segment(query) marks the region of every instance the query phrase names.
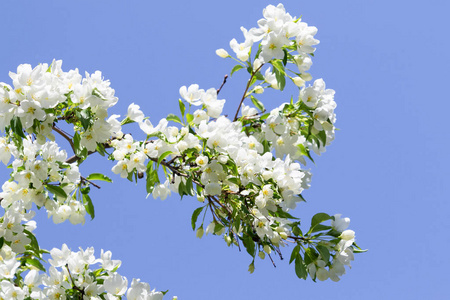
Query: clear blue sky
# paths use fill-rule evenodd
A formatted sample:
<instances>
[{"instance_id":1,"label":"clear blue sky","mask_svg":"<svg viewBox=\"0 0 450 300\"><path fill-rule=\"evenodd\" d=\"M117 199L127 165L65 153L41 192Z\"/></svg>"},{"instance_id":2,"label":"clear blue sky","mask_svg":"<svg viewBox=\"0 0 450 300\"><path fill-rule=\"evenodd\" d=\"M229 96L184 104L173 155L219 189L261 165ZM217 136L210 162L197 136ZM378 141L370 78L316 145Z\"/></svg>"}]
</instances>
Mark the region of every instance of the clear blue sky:
<instances>
[{"instance_id":1,"label":"clear blue sky","mask_svg":"<svg viewBox=\"0 0 450 300\"><path fill-rule=\"evenodd\" d=\"M370 251L357 255L352 267L339 283L298 280L289 262L276 260L276 270L268 260L257 261L255 273L251 275L247 272L250 256L226 245L220 238L211 236L198 240L190 227L191 213L198 205L195 199L173 196L164 201L147 199L144 184L136 186L109 172L113 164L93 156L82 167L83 174L103 170L114 179L114 184L102 184L102 189L92 195L98 217L82 226L55 224L39 211L37 235L42 247L49 249L66 243L72 248L94 246L99 254L101 248L111 250L114 258L122 260L121 273L129 278L137 277L160 290L170 289L170 295L178 295L180 299L442 299L448 298L448 271L450 259L446 251L450 248L449 183L450 173L448 115L450 104L447 90L450 65L448 30L450 5L445 1L349 1L310 1L288 0L283 2L290 13L317 27L320 41L311 71L315 78L324 78L328 87L336 90L338 130L335 141L313 169L312 188L305 193L308 203L299 206L294 213L308 222L315 212L340 213L351 218L351 228L356 231L357 243ZM0 22L2 40L0 50L0 81L10 82L7 74L22 63L36 64L62 58L64 71L78 67L82 72L100 70L111 82L120 101L113 112L124 115L130 102L137 102L154 123L169 113L176 113L179 86L197 83L203 88L218 87L234 64L215 56L216 48L227 48L232 37L242 41L240 26L254 27L266 5L278 2L258 1L3 1ZM221 95L227 99L227 110L233 110L244 87L245 77L235 76L225 86ZM290 98L289 90L284 97L273 97L273 107ZM7 171L2 169L0 177L5 180ZM285 258L289 256L291 249L284 249Z\"/></svg>"}]
</instances>

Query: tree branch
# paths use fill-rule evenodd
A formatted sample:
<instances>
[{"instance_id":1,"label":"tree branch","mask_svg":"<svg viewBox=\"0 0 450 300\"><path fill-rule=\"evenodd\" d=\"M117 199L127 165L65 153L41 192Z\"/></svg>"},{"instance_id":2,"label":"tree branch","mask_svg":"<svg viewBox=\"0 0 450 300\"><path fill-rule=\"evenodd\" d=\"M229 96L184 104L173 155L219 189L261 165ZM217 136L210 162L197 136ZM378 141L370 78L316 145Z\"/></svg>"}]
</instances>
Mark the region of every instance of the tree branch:
<instances>
[{"instance_id":1,"label":"tree branch","mask_svg":"<svg viewBox=\"0 0 450 300\"><path fill-rule=\"evenodd\" d=\"M75 153L75 149L74 144L71 138L63 131L54 125L52 127L53 131L54 130L58 133L68 141L74 153Z\"/></svg>"},{"instance_id":2,"label":"tree branch","mask_svg":"<svg viewBox=\"0 0 450 300\"><path fill-rule=\"evenodd\" d=\"M233 121L236 121L238 116L239 112L244 100L245 100L247 93L248 90L251 84L253 77L257 74L264 64L262 64L259 68L252 72L251 76L248 82L245 90L239 105L237 110Z\"/></svg>"},{"instance_id":3,"label":"tree branch","mask_svg":"<svg viewBox=\"0 0 450 300\"><path fill-rule=\"evenodd\" d=\"M217 96L219 94L222 88L226 82L226 81L228 77L228 75L225 75L223 81L223 82L219 89L217 89Z\"/></svg>"}]
</instances>

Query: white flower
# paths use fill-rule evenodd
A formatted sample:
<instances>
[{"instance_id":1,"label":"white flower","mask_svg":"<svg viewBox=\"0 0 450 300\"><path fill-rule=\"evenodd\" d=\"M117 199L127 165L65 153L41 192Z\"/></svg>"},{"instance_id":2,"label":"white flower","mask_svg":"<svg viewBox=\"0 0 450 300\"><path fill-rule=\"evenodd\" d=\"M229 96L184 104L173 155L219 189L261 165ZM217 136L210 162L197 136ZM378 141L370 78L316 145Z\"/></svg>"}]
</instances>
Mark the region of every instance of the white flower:
<instances>
[{"instance_id":1,"label":"white flower","mask_svg":"<svg viewBox=\"0 0 450 300\"><path fill-rule=\"evenodd\" d=\"M208 157L203 155L199 155L196 159L196 164L199 166L203 169L207 165L209 161Z\"/></svg>"},{"instance_id":2,"label":"white flower","mask_svg":"<svg viewBox=\"0 0 450 300\"><path fill-rule=\"evenodd\" d=\"M171 195L171 191L168 186L169 186L169 182L167 179L164 184L157 184L154 189L152 195L154 199L158 198L158 197L162 199L160 200L165 200L167 197Z\"/></svg>"},{"instance_id":3,"label":"white flower","mask_svg":"<svg viewBox=\"0 0 450 300\"><path fill-rule=\"evenodd\" d=\"M216 52L217 55L222 58L227 58L229 56L228 52L224 49L217 49Z\"/></svg>"},{"instance_id":4,"label":"white flower","mask_svg":"<svg viewBox=\"0 0 450 300\"><path fill-rule=\"evenodd\" d=\"M117 273L114 273L104 280L104 287L106 291L112 294L117 296L121 296L124 295L127 289L128 282L126 278L121 276Z\"/></svg>"},{"instance_id":5,"label":"white flower","mask_svg":"<svg viewBox=\"0 0 450 300\"><path fill-rule=\"evenodd\" d=\"M193 84L188 87L190 88L186 88L186 86L182 86L179 91L181 97L189 103L193 105L198 106L202 104L202 102L201 98L204 92L204 90L203 89L199 89L199 85L195 84Z\"/></svg>"},{"instance_id":6,"label":"white flower","mask_svg":"<svg viewBox=\"0 0 450 300\"><path fill-rule=\"evenodd\" d=\"M145 117L143 112L140 110L140 106L133 103L131 104L130 104L128 108L127 117L133 121L141 123Z\"/></svg>"},{"instance_id":7,"label":"white flower","mask_svg":"<svg viewBox=\"0 0 450 300\"><path fill-rule=\"evenodd\" d=\"M341 218L341 214L335 214L334 216L334 220L331 221L331 225L333 228L334 229L339 232L343 232L346 228L347 229L350 223L350 218L346 217L347 218Z\"/></svg>"}]
</instances>

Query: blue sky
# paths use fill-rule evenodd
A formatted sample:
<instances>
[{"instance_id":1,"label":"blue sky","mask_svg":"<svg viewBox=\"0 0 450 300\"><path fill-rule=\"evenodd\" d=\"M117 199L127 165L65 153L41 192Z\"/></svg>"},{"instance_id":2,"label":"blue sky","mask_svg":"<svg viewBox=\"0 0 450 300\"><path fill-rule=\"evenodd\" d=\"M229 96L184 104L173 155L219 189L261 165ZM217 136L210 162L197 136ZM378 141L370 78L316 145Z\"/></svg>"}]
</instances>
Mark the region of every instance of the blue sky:
<instances>
[{"instance_id":1,"label":"blue sky","mask_svg":"<svg viewBox=\"0 0 450 300\"><path fill-rule=\"evenodd\" d=\"M447 295L449 257L445 252L450 246L449 196L448 113L450 106L447 90L449 76L448 3L444 1L307 1L289 0L283 2L288 12L319 28L317 37L321 42L316 51L311 72L314 78L324 78L328 87L336 90L338 130L335 141L326 153L316 159L311 190L304 192L308 202L299 206L294 213L307 223L315 212L340 213L351 218L351 228L356 231L358 244L370 252L357 255L352 267L339 283L302 281L296 278L293 267L286 261L276 260L277 268L273 268L269 260L257 261L255 274L247 274L251 257L235 248L228 248L220 238L211 236L198 240L190 227L190 217L198 202L194 199L173 196L164 201L147 198L144 184L135 185L121 179L110 171L112 164L93 155L80 169L86 174L103 170L114 179L114 184L102 183L102 189L92 194L97 217L83 226L55 225L40 211L37 217L38 225L36 232L42 248L52 249L66 243L72 248L94 246L99 254L101 248L113 251L113 258L122 260L121 275L140 278L159 290L166 290L182 299L392 299L444 299ZM79 68L81 72L100 70L111 82L120 100L113 112L124 115L130 102L138 103L154 124L169 113L177 113L180 86L196 83L205 89L219 86L234 64L215 55L216 48L227 48L232 37L242 41L240 25L251 29L262 16L262 8L277 1L178 1L4 1L0 23L2 34L0 81L11 82L7 74L22 63L36 64L62 58L64 70ZM234 111L245 84L245 77L238 74L228 81L220 95L227 100L226 111ZM273 107L289 99L293 92L288 90L285 94L274 94L266 103L266 107ZM7 171L3 168L0 178L7 179ZM290 249L284 249L284 256L289 257Z\"/></svg>"}]
</instances>

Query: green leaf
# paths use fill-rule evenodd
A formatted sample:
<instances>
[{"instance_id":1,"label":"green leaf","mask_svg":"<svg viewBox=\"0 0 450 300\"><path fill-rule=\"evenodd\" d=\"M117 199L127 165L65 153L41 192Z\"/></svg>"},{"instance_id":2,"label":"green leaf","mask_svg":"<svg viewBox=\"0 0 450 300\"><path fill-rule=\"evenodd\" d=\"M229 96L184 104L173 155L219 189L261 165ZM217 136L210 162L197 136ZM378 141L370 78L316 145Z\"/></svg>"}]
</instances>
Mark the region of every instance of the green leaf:
<instances>
[{"instance_id":1,"label":"green leaf","mask_svg":"<svg viewBox=\"0 0 450 300\"><path fill-rule=\"evenodd\" d=\"M108 154L105 149L102 143L97 143L96 151L100 154L100 155L105 156L105 154Z\"/></svg>"},{"instance_id":2,"label":"green leaf","mask_svg":"<svg viewBox=\"0 0 450 300\"><path fill-rule=\"evenodd\" d=\"M326 144L327 139L326 134L324 130L323 130L321 131L317 134L317 135L320 140L323 144L324 147Z\"/></svg>"},{"instance_id":3,"label":"green leaf","mask_svg":"<svg viewBox=\"0 0 450 300\"><path fill-rule=\"evenodd\" d=\"M305 263L304 263L300 253L299 253L296 258L295 261L295 272L298 278L307 280L306 279L307 277L307 269Z\"/></svg>"},{"instance_id":4,"label":"green leaf","mask_svg":"<svg viewBox=\"0 0 450 300\"><path fill-rule=\"evenodd\" d=\"M32 258L27 258L26 261L26 263L44 272L46 272L46 270L42 264L41 264L39 260Z\"/></svg>"},{"instance_id":5,"label":"green leaf","mask_svg":"<svg viewBox=\"0 0 450 300\"><path fill-rule=\"evenodd\" d=\"M10 123L11 129L14 133L23 138L27 138L26 137L23 131L23 127L20 118L16 116L15 116L11 119Z\"/></svg>"},{"instance_id":6,"label":"green leaf","mask_svg":"<svg viewBox=\"0 0 450 300\"><path fill-rule=\"evenodd\" d=\"M66 193L61 187L53 185L47 185L49 184L45 185L46 189L53 194L59 197L66 199L69 196Z\"/></svg>"},{"instance_id":7,"label":"green leaf","mask_svg":"<svg viewBox=\"0 0 450 300\"><path fill-rule=\"evenodd\" d=\"M99 173L92 173L85 179L90 180L98 180L105 181L111 183L113 182L110 178L103 174Z\"/></svg>"},{"instance_id":8,"label":"green leaf","mask_svg":"<svg viewBox=\"0 0 450 300\"><path fill-rule=\"evenodd\" d=\"M29 245L34 251L35 252L39 253L40 248L38 244L38 242L34 234L27 230L22 231L26 234L26 235L31 241Z\"/></svg>"},{"instance_id":9,"label":"green leaf","mask_svg":"<svg viewBox=\"0 0 450 300\"><path fill-rule=\"evenodd\" d=\"M237 64L239 65L234 66L231 71L230 76L234 75L232 74L239 70L245 67L241 66L243 65Z\"/></svg>"},{"instance_id":10,"label":"green leaf","mask_svg":"<svg viewBox=\"0 0 450 300\"><path fill-rule=\"evenodd\" d=\"M313 163L315 163L312 157L311 157L309 149L307 149L304 145L300 144L298 146L300 149L300 151L303 156L307 156Z\"/></svg>"},{"instance_id":11,"label":"green leaf","mask_svg":"<svg viewBox=\"0 0 450 300\"><path fill-rule=\"evenodd\" d=\"M304 261L305 265L308 265L313 262L317 260L318 255L314 249L310 247L305 250L305 256Z\"/></svg>"},{"instance_id":12,"label":"green leaf","mask_svg":"<svg viewBox=\"0 0 450 300\"><path fill-rule=\"evenodd\" d=\"M254 75L257 80L264 81L265 79L265 77L260 73L262 72L256 72L258 73L254 73L256 74Z\"/></svg>"},{"instance_id":13,"label":"green leaf","mask_svg":"<svg viewBox=\"0 0 450 300\"><path fill-rule=\"evenodd\" d=\"M91 113L88 107L87 109L81 110L77 115L78 118L81 123L81 124L85 131L86 130L90 127Z\"/></svg>"},{"instance_id":14,"label":"green leaf","mask_svg":"<svg viewBox=\"0 0 450 300\"><path fill-rule=\"evenodd\" d=\"M169 121L177 122L178 123L183 124L179 117L173 114L170 114L165 118Z\"/></svg>"},{"instance_id":15,"label":"green leaf","mask_svg":"<svg viewBox=\"0 0 450 300\"><path fill-rule=\"evenodd\" d=\"M196 222L198 218L199 214L200 214L204 207L200 207L196 209L195 209L192 215L191 220L192 229L195 230L196 226Z\"/></svg>"},{"instance_id":16,"label":"green leaf","mask_svg":"<svg viewBox=\"0 0 450 300\"><path fill-rule=\"evenodd\" d=\"M318 224L324 221L332 219L330 218L332 217L325 213L316 213L312 218L311 222L311 226L310 233L314 227Z\"/></svg>"},{"instance_id":17,"label":"green leaf","mask_svg":"<svg viewBox=\"0 0 450 300\"><path fill-rule=\"evenodd\" d=\"M320 224L316 224L318 225L314 226L313 230L310 232L312 233L320 231L323 231L331 229L331 226L324 225Z\"/></svg>"},{"instance_id":18,"label":"green leaf","mask_svg":"<svg viewBox=\"0 0 450 300\"><path fill-rule=\"evenodd\" d=\"M186 193L191 196L194 196L194 190L192 181L193 179L191 175L186 181L185 188Z\"/></svg>"},{"instance_id":19,"label":"green leaf","mask_svg":"<svg viewBox=\"0 0 450 300\"><path fill-rule=\"evenodd\" d=\"M86 211L91 217L91 219L94 219L95 217L95 212L93 204L91 199L88 194L83 194L83 200Z\"/></svg>"},{"instance_id":20,"label":"green leaf","mask_svg":"<svg viewBox=\"0 0 450 300\"><path fill-rule=\"evenodd\" d=\"M83 195L84 194L89 194L90 190L90 187L89 186L81 189L80 190Z\"/></svg>"},{"instance_id":21,"label":"green leaf","mask_svg":"<svg viewBox=\"0 0 450 300\"><path fill-rule=\"evenodd\" d=\"M292 228L292 232L293 232L295 236L303 236L303 233L301 229L299 228L301 227L295 226L293 227Z\"/></svg>"},{"instance_id":22,"label":"green leaf","mask_svg":"<svg viewBox=\"0 0 450 300\"><path fill-rule=\"evenodd\" d=\"M163 153L158 159L157 164L157 168L158 168L162 161L173 152L171 151L167 151Z\"/></svg>"},{"instance_id":23,"label":"green leaf","mask_svg":"<svg viewBox=\"0 0 450 300\"><path fill-rule=\"evenodd\" d=\"M240 184L240 180L241 179L234 177L226 179L230 182L235 184L238 185Z\"/></svg>"},{"instance_id":24,"label":"green leaf","mask_svg":"<svg viewBox=\"0 0 450 300\"><path fill-rule=\"evenodd\" d=\"M368 249L363 250L359 249L355 249L354 247L353 252L356 253L363 253L368 251Z\"/></svg>"},{"instance_id":25,"label":"green leaf","mask_svg":"<svg viewBox=\"0 0 450 300\"><path fill-rule=\"evenodd\" d=\"M215 234L221 231L224 227L222 224L218 223L216 223L214 228L214 232Z\"/></svg>"},{"instance_id":26,"label":"green leaf","mask_svg":"<svg viewBox=\"0 0 450 300\"><path fill-rule=\"evenodd\" d=\"M353 246L353 252L356 253L363 253L368 251L368 249L362 250L364 249L361 249L354 241Z\"/></svg>"},{"instance_id":27,"label":"green leaf","mask_svg":"<svg viewBox=\"0 0 450 300\"><path fill-rule=\"evenodd\" d=\"M299 218L294 217L288 213L283 211L281 208L278 208L276 212L277 216L281 218L290 219L294 219L298 220Z\"/></svg>"},{"instance_id":28,"label":"green leaf","mask_svg":"<svg viewBox=\"0 0 450 300\"><path fill-rule=\"evenodd\" d=\"M293 249L290 257L289 264L290 264L295 260L299 253L300 249L300 245L296 245Z\"/></svg>"},{"instance_id":29,"label":"green leaf","mask_svg":"<svg viewBox=\"0 0 450 300\"><path fill-rule=\"evenodd\" d=\"M255 106L257 108L261 111L264 111L265 109L265 108L262 102L261 102L252 95L250 97L252 102Z\"/></svg>"},{"instance_id":30,"label":"green leaf","mask_svg":"<svg viewBox=\"0 0 450 300\"><path fill-rule=\"evenodd\" d=\"M329 262L330 254L329 250L328 248L320 244L316 246L316 247L318 251L322 257L323 260L327 263Z\"/></svg>"},{"instance_id":31,"label":"green leaf","mask_svg":"<svg viewBox=\"0 0 450 300\"><path fill-rule=\"evenodd\" d=\"M184 117L185 111L185 105L181 99L179 99L179 104L180 112L182 116L183 117Z\"/></svg>"},{"instance_id":32,"label":"green leaf","mask_svg":"<svg viewBox=\"0 0 450 300\"><path fill-rule=\"evenodd\" d=\"M282 62L284 66L286 66L288 57L288 53L286 49L283 49L284 55L283 60Z\"/></svg>"},{"instance_id":33,"label":"green leaf","mask_svg":"<svg viewBox=\"0 0 450 300\"><path fill-rule=\"evenodd\" d=\"M286 75L285 72L284 67L281 61L279 60L274 60L273 59L272 64L274 68L273 70L275 74L280 90L281 91L283 91L284 88L286 83L285 76Z\"/></svg>"},{"instance_id":34,"label":"green leaf","mask_svg":"<svg viewBox=\"0 0 450 300\"><path fill-rule=\"evenodd\" d=\"M242 238L243 243L248 253L253 257L255 257L255 252L256 254L255 247L255 243L250 235L246 235L246 237Z\"/></svg>"},{"instance_id":35,"label":"green leaf","mask_svg":"<svg viewBox=\"0 0 450 300\"><path fill-rule=\"evenodd\" d=\"M193 122L194 116L192 114L188 113L186 116L186 121L187 119L188 124L191 124L192 120Z\"/></svg>"},{"instance_id":36,"label":"green leaf","mask_svg":"<svg viewBox=\"0 0 450 300\"><path fill-rule=\"evenodd\" d=\"M4 242L4 237L1 237L0 240L0 250L3 246Z\"/></svg>"}]
</instances>

